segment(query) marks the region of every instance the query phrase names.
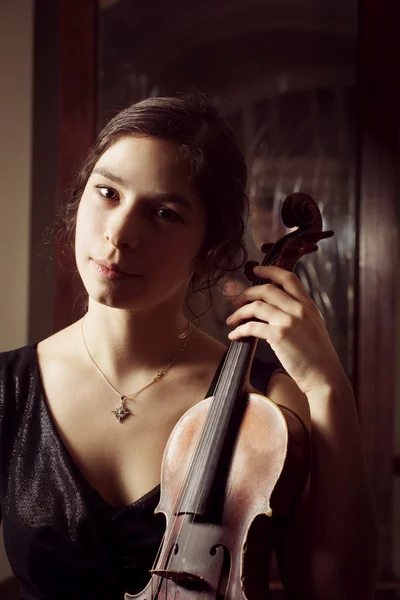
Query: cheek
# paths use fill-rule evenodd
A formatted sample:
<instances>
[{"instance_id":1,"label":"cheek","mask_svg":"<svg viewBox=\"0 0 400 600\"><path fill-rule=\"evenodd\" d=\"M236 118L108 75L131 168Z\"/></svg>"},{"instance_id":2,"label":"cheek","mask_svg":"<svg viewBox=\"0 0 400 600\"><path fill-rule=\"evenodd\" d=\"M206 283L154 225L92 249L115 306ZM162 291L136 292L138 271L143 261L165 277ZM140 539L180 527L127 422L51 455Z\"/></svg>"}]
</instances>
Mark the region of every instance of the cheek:
<instances>
[{"instance_id":1,"label":"cheek","mask_svg":"<svg viewBox=\"0 0 400 600\"><path fill-rule=\"evenodd\" d=\"M99 230L99 225L96 221L96 219L92 212L90 212L85 204L81 201L77 215L75 239L75 249L77 253L88 247L88 243Z\"/></svg>"},{"instance_id":2,"label":"cheek","mask_svg":"<svg viewBox=\"0 0 400 600\"><path fill-rule=\"evenodd\" d=\"M198 234L201 232L196 231L192 231L179 238L173 240L170 246L173 257L177 264L180 264L188 272L192 268L201 249L203 240L203 236Z\"/></svg>"},{"instance_id":3,"label":"cheek","mask_svg":"<svg viewBox=\"0 0 400 600\"><path fill-rule=\"evenodd\" d=\"M146 260L149 271L153 273L152 279L160 290L162 289L162 294L172 292L183 285L188 285L193 271L193 259L197 256L198 244L193 243L196 241L193 236L183 235L176 235L164 241L164 244L155 243L147 254Z\"/></svg>"}]
</instances>

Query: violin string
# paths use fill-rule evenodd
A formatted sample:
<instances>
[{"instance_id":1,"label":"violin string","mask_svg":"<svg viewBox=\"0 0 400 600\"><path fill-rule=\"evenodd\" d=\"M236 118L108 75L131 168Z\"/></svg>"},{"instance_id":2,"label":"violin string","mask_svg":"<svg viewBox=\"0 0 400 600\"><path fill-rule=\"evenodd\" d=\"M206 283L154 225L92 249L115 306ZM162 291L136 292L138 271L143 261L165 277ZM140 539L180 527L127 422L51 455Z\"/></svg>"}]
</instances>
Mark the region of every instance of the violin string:
<instances>
[{"instance_id":1,"label":"violin string","mask_svg":"<svg viewBox=\"0 0 400 600\"><path fill-rule=\"evenodd\" d=\"M196 446L191 458L190 465L188 469L184 480L181 489L184 488L184 493L186 496L190 478L191 468L195 459L200 462L199 467L200 471L204 467L206 454L204 450L199 450L200 444L207 446L209 435L207 435L211 428L212 410L211 404L201 429L201 432L196 443ZM180 552L180 560L177 567L177 571L180 572L182 561L185 555L186 549L194 529L192 523L188 528L188 532L183 547ZM176 504L176 513L179 514L182 508L182 501L183 493L178 496L179 501ZM195 491L193 485L187 500L190 504L192 503ZM223 369L221 369L215 388L217 389L221 379ZM182 520L177 537L178 539L183 527L183 520ZM200 500L199 498L194 513L197 514ZM206 433L203 440L204 431ZM224 366L226 362L226 358L225 357ZM198 457L200 451L200 460Z\"/></svg>"},{"instance_id":2,"label":"violin string","mask_svg":"<svg viewBox=\"0 0 400 600\"><path fill-rule=\"evenodd\" d=\"M157 584L157 591L154 591L155 582L154 580L154 576L151 576L151 599L149 600L154 600L159 597L160 591L161 591L161 587L165 579L158 578L160 579Z\"/></svg>"},{"instance_id":3,"label":"violin string","mask_svg":"<svg viewBox=\"0 0 400 600\"><path fill-rule=\"evenodd\" d=\"M162 549L164 544L166 533L166 531L165 530L163 535L159 546L157 552L155 559L151 568L151 570L152 572L155 568L160 557ZM153 577L151 578L152 582L153 582Z\"/></svg>"},{"instance_id":4,"label":"violin string","mask_svg":"<svg viewBox=\"0 0 400 600\"><path fill-rule=\"evenodd\" d=\"M227 367L227 370L221 370L221 375L220 380L222 379L222 372L226 373L225 381L219 381L223 385L221 389L216 388L218 396L219 395L225 396L225 392L233 376L237 359L241 350L241 346L240 342L235 344L231 345L229 355L230 359L230 363ZM214 411L210 418L210 421L208 430L210 433L205 445L205 451L203 451L202 462L200 468L204 469L206 465L206 460L208 455L208 451L211 445L213 437L212 434L221 419L221 414L224 407L221 400L217 405L218 411ZM189 542L189 537L194 533L194 529L190 527L188 534L188 538L181 556L184 556L186 547ZM196 513L198 512L200 497L197 502ZM228 354L226 359L228 361Z\"/></svg>"},{"instance_id":5,"label":"violin string","mask_svg":"<svg viewBox=\"0 0 400 600\"><path fill-rule=\"evenodd\" d=\"M186 472L185 476L181 484L173 510L173 515L164 533L154 561L152 567L153 571L159 559L164 542L168 545L169 544L173 529L173 523L179 518L175 515L179 514L182 505L180 502L189 482L191 469L197 454L202 437L203 432L207 425L210 409L203 423L190 460ZM218 387L226 361L226 357L224 363L224 364L218 377L215 389ZM166 534L167 528L169 531L169 539L166 539ZM182 528L181 524L180 528Z\"/></svg>"},{"instance_id":6,"label":"violin string","mask_svg":"<svg viewBox=\"0 0 400 600\"><path fill-rule=\"evenodd\" d=\"M211 447L212 436L216 425L220 420L221 412L223 408L221 401L219 404L219 411L211 411L211 407L208 414L209 420L208 427L206 431L206 438L204 442L206 449L202 451L202 455L200 458L200 470L204 469L209 448ZM234 354L228 372L227 381L230 381L234 371L235 360L240 351L240 344L230 346L230 351ZM180 569L181 565L188 543L195 528L190 527L181 553L181 557L178 566L178 572ZM217 390L224 370L222 367L215 390ZM197 513L200 501L198 497L195 513ZM193 500L194 488L191 492L192 496L191 501ZM224 368L228 358L228 353L224 363Z\"/></svg>"},{"instance_id":7,"label":"violin string","mask_svg":"<svg viewBox=\"0 0 400 600\"><path fill-rule=\"evenodd\" d=\"M193 452L184 478L181 484L173 510L173 514L168 525L169 534L167 538L165 531L155 559L151 570L153 570L159 559L165 539L165 545L170 545L172 534L174 528L173 525L177 520L182 506L180 502L189 482L191 468L196 456L201 440L203 432L206 426L209 415L208 414L203 423ZM183 523L181 523L176 537L178 539L183 527ZM217 387L221 378L222 369L219 375L216 386ZM210 408L208 412L210 412Z\"/></svg>"},{"instance_id":8,"label":"violin string","mask_svg":"<svg viewBox=\"0 0 400 600\"><path fill-rule=\"evenodd\" d=\"M188 469L187 469L185 477L182 483L181 488L174 510L174 518L177 519L175 515L180 513L182 508L182 499L183 495L186 495L190 479L191 468L196 457L199 451L200 443L207 445L207 440L210 436L206 434L210 431L210 422L212 418L211 404L202 426L200 434L197 440L195 448L192 454ZM180 552L180 559L177 567L177 571L180 571L183 558L193 530L193 526L190 525L183 547ZM200 455L200 469L204 468L206 452L203 451ZM215 391L218 388L227 359L225 356L225 361L217 380ZM193 486L188 499L190 504L193 501L194 491ZM177 540L182 532L183 526L183 518L176 537ZM199 500L198 500L195 513L197 513L199 504ZM205 431L205 440L202 438Z\"/></svg>"},{"instance_id":9,"label":"violin string","mask_svg":"<svg viewBox=\"0 0 400 600\"><path fill-rule=\"evenodd\" d=\"M152 569L154 569L161 554L164 543L169 544L172 536L173 528L173 524L178 518L182 504L182 498L189 484L191 469L194 461L199 450L200 443L203 442L203 448L202 455L200 459L200 469L204 469L208 452L211 445L213 431L220 418L221 409L218 413L212 411L211 405L204 421L193 452L186 473L179 490L173 511L173 516L168 524L169 534L169 541L166 537L165 531L155 559ZM228 370L227 381L230 381L234 372L234 368L240 349L240 344L234 344L232 349L232 342L229 348L222 368L217 380L214 390L218 390L221 383L221 379L226 369L226 364L228 359L228 355L232 354L231 366ZM189 532L187 536L181 556L177 571L179 572L182 559L190 537L193 527L189 527ZM258 285L264 280L260 277L256 276L252 283L252 286ZM175 538L178 539L183 527L183 521ZM153 587L154 578L152 576L152 598L155 598ZM204 440L202 440L203 434L207 425L206 435ZM198 510L200 499L198 499L196 510ZM272 261L267 263L267 266L272 265ZM177 587L175 587L175 595L176 597ZM189 502L194 499L189 497ZM222 393L226 390L221 389ZM194 494L194 488L191 493ZM215 393L214 398L213 403L215 400Z\"/></svg>"}]
</instances>

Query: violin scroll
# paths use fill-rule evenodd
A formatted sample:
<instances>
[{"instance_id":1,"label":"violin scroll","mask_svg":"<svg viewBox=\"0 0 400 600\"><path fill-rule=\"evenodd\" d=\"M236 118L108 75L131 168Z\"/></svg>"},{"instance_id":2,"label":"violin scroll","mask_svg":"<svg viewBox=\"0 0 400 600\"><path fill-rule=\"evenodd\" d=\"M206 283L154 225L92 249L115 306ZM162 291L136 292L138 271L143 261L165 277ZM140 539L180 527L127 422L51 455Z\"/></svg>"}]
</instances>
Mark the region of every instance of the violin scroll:
<instances>
[{"instance_id":1,"label":"violin scroll","mask_svg":"<svg viewBox=\"0 0 400 600\"><path fill-rule=\"evenodd\" d=\"M322 230L322 218L318 206L311 196L302 192L295 192L287 196L282 206L281 215L284 225L289 228L298 227L308 227L313 226Z\"/></svg>"},{"instance_id":2,"label":"violin scroll","mask_svg":"<svg viewBox=\"0 0 400 600\"><path fill-rule=\"evenodd\" d=\"M321 213L317 204L313 198L307 194L302 192L296 192L289 195L285 200L281 212L282 220L286 227L297 227L297 230L287 234L274 243L269 243L263 244L261 250L265 255L262 265L267 267L272 265L293 271L298 261L302 256L312 253L318 249L317 243L322 239L328 238L334 235L333 230L322 231L322 218ZM254 280L253 284L259 283Z\"/></svg>"}]
</instances>

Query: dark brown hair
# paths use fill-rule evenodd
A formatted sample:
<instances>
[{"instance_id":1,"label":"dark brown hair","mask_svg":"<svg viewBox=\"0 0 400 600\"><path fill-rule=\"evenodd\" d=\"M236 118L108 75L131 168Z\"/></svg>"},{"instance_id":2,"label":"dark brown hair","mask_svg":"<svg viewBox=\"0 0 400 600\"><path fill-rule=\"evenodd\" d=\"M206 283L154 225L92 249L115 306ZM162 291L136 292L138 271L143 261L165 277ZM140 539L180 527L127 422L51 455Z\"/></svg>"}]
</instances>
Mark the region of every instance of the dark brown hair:
<instances>
[{"instance_id":1,"label":"dark brown hair","mask_svg":"<svg viewBox=\"0 0 400 600\"><path fill-rule=\"evenodd\" d=\"M64 207L63 218L68 244L73 247L78 206L85 187L95 165L104 152L113 144L123 137L131 135L154 137L176 143L188 161L190 171L206 209L207 220L206 235L199 257L208 273L205 284L197 289L210 289L225 274L242 268L247 258L243 237L248 210L248 202L246 194L247 170L245 159L233 131L214 106L200 93L174 97L155 97L133 104L119 113L106 124L88 154L76 178L72 188L71 201Z\"/></svg>"}]
</instances>

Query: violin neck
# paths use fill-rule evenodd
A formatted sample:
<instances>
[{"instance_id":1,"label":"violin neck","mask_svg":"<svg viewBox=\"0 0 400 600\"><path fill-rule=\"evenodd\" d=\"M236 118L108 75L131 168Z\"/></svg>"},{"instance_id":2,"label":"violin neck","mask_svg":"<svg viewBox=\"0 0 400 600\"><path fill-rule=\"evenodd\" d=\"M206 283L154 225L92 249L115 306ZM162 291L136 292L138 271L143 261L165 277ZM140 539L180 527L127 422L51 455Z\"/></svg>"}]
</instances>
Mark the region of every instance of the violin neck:
<instances>
[{"instance_id":1,"label":"violin neck","mask_svg":"<svg viewBox=\"0 0 400 600\"><path fill-rule=\"evenodd\" d=\"M214 393L214 397L200 436L199 442L186 478L182 492L176 503L176 514L192 514L205 519L215 513L218 502L217 494L222 502L234 442L247 404L247 395L245 391L245 385L249 377L249 372L256 347L257 340L253 337L231 342Z\"/></svg>"}]
</instances>

